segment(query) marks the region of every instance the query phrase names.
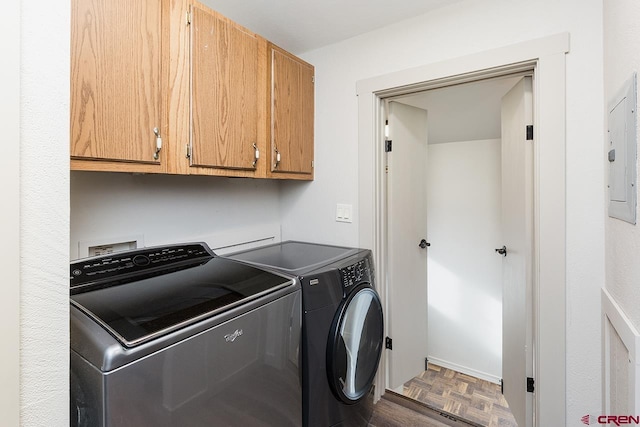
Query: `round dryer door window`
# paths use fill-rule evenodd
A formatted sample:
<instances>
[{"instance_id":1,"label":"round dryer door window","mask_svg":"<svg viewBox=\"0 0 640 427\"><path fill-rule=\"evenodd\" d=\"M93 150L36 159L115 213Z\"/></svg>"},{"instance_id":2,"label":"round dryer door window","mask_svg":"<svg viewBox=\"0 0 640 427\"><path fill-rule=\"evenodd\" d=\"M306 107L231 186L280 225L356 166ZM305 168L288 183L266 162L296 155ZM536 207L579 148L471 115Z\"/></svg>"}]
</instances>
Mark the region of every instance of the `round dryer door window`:
<instances>
[{"instance_id":1,"label":"round dryer door window","mask_svg":"<svg viewBox=\"0 0 640 427\"><path fill-rule=\"evenodd\" d=\"M341 306L334 320L327 349L328 374L331 387L335 395L344 402L350 404L358 402L369 392L375 376L382 351L383 335L383 320L382 307L378 296L374 289L368 286L363 286L358 290L352 293Z\"/></svg>"}]
</instances>

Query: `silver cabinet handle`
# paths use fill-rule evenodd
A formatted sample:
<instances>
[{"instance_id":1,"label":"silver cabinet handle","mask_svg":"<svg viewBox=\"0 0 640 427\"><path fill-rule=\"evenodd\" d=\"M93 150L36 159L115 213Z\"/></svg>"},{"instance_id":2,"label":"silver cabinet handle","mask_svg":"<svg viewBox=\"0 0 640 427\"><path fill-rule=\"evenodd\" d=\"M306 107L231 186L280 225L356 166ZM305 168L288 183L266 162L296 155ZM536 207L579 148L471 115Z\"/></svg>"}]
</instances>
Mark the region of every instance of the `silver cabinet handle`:
<instances>
[{"instance_id":1,"label":"silver cabinet handle","mask_svg":"<svg viewBox=\"0 0 640 427\"><path fill-rule=\"evenodd\" d=\"M274 169L277 168L281 160L281 155L277 148L275 150L276 156L276 160L274 165Z\"/></svg>"},{"instance_id":2,"label":"silver cabinet handle","mask_svg":"<svg viewBox=\"0 0 640 427\"><path fill-rule=\"evenodd\" d=\"M155 152L153 156L154 160L158 160L159 158L159 154L162 148L162 140L159 129L156 126L153 130L153 131L156 137L156 147Z\"/></svg>"},{"instance_id":3,"label":"silver cabinet handle","mask_svg":"<svg viewBox=\"0 0 640 427\"><path fill-rule=\"evenodd\" d=\"M253 143L254 153L254 159L252 165L255 168L260 156L260 152L256 144L257 143Z\"/></svg>"}]
</instances>

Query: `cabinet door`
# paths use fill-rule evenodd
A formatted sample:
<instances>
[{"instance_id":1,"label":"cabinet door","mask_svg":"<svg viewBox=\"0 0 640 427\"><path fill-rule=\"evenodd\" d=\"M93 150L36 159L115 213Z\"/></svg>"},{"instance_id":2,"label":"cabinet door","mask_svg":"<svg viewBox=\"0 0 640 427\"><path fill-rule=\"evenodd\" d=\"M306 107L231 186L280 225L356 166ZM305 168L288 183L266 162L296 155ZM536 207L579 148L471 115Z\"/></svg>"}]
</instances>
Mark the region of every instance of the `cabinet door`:
<instances>
[{"instance_id":1,"label":"cabinet door","mask_svg":"<svg viewBox=\"0 0 640 427\"><path fill-rule=\"evenodd\" d=\"M122 162L159 163L156 153L157 142L154 129L162 130L162 17L162 0L72 0L71 33L71 159L95 159Z\"/></svg>"},{"instance_id":2,"label":"cabinet door","mask_svg":"<svg viewBox=\"0 0 640 427\"><path fill-rule=\"evenodd\" d=\"M270 110L271 124L271 173L282 173L305 174L301 179L312 179L313 171L314 139L314 68L309 64L272 45L270 49L271 59L271 106Z\"/></svg>"},{"instance_id":3,"label":"cabinet door","mask_svg":"<svg viewBox=\"0 0 640 427\"><path fill-rule=\"evenodd\" d=\"M193 5L192 10L191 34L192 116L191 143L191 165L204 167L226 169L255 169L255 146L258 142L257 138L259 114L258 89L258 40L255 35L247 32L227 19Z\"/></svg>"}]
</instances>

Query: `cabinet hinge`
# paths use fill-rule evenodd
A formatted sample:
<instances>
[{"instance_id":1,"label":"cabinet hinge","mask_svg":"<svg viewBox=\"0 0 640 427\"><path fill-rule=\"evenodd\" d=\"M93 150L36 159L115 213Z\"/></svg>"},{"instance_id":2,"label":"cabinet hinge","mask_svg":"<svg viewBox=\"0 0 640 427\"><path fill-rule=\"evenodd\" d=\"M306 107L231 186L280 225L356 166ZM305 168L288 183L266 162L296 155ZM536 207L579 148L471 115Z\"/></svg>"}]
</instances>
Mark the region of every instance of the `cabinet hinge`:
<instances>
[{"instance_id":1,"label":"cabinet hinge","mask_svg":"<svg viewBox=\"0 0 640 427\"><path fill-rule=\"evenodd\" d=\"M186 144L186 158L191 158L192 152L192 148L191 144Z\"/></svg>"},{"instance_id":2,"label":"cabinet hinge","mask_svg":"<svg viewBox=\"0 0 640 427\"><path fill-rule=\"evenodd\" d=\"M526 389L528 393L533 393L535 389L534 384L535 386L534 378L528 377L527 378Z\"/></svg>"},{"instance_id":3,"label":"cabinet hinge","mask_svg":"<svg viewBox=\"0 0 640 427\"><path fill-rule=\"evenodd\" d=\"M312 83L315 83L315 76L312 76L311 81L312 79Z\"/></svg>"},{"instance_id":4,"label":"cabinet hinge","mask_svg":"<svg viewBox=\"0 0 640 427\"><path fill-rule=\"evenodd\" d=\"M385 348L391 350L392 350L392 339L390 337L386 337L385 340Z\"/></svg>"},{"instance_id":5,"label":"cabinet hinge","mask_svg":"<svg viewBox=\"0 0 640 427\"><path fill-rule=\"evenodd\" d=\"M314 168L314 162L312 159L311 164L311 168Z\"/></svg>"},{"instance_id":6,"label":"cabinet hinge","mask_svg":"<svg viewBox=\"0 0 640 427\"><path fill-rule=\"evenodd\" d=\"M190 25L191 23L191 12L192 11L188 10L186 12L186 25Z\"/></svg>"},{"instance_id":7,"label":"cabinet hinge","mask_svg":"<svg viewBox=\"0 0 640 427\"><path fill-rule=\"evenodd\" d=\"M385 152L391 152L392 150L392 140L385 140Z\"/></svg>"},{"instance_id":8,"label":"cabinet hinge","mask_svg":"<svg viewBox=\"0 0 640 427\"><path fill-rule=\"evenodd\" d=\"M526 140L533 140L533 125L527 125L526 128Z\"/></svg>"}]
</instances>

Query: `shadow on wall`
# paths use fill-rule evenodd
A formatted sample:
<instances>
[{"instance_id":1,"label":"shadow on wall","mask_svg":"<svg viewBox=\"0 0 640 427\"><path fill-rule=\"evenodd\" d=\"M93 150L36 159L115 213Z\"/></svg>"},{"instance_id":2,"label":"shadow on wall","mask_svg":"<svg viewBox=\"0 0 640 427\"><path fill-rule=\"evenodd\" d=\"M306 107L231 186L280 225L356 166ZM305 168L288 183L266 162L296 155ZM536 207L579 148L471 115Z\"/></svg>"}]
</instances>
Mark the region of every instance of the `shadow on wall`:
<instances>
[{"instance_id":1,"label":"shadow on wall","mask_svg":"<svg viewBox=\"0 0 640 427\"><path fill-rule=\"evenodd\" d=\"M234 178L91 172L72 172L70 190L71 199L70 244L70 259L79 258L79 243L121 241L142 235L144 247L180 241L201 239L205 236L224 234L234 229L240 234L239 239L250 239L252 235L273 234L276 227L279 239L281 218L280 209L280 183L276 181ZM209 242L212 247L219 247L215 242Z\"/></svg>"}]
</instances>

